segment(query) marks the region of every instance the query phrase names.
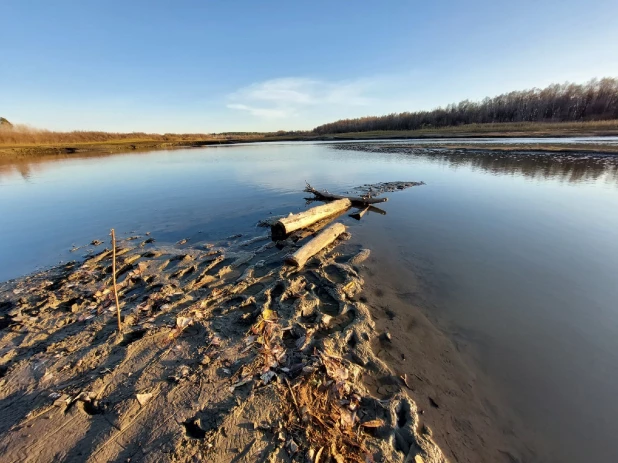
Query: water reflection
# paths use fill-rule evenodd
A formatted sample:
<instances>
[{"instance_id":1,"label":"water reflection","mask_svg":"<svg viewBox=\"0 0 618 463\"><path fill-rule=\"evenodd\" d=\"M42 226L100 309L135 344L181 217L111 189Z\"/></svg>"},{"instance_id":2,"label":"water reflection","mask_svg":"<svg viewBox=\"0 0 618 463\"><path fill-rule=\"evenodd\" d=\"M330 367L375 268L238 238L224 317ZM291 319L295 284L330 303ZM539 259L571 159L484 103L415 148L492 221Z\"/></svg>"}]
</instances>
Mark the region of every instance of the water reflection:
<instances>
[{"instance_id":1,"label":"water reflection","mask_svg":"<svg viewBox=\"0 0 618 463\"><path fill-rule=\"evenodd\" d=\"M532 179L555 179L561 182L577 183L582 182L593 182L601 179L610 184L618 184L618 156L614 155L535 152L507 152L480 150L470 150L435 148L421 148L400 144L343 144L331 145L331 148L338 150L407 155L425 159L455 169L463 167L499 175L523 176Z\"/></svg>"},{"instance_id":2,"label":"water reflection","mask_svg":"<svg viewBox=\"0 0 618 463\"><path fill-rule=\"evenodd\" d=\"M56 168L60 164L79 160L103 158L122 153L85 153L81 154L59 154L39 156L0 156L0 182L12 178L17 171L25 181L29 181L34 177L41 175L47 170ZM146 155L150 153L145 152L141 153L131 152L132 155Z\"/></svg>"}]
</instances>

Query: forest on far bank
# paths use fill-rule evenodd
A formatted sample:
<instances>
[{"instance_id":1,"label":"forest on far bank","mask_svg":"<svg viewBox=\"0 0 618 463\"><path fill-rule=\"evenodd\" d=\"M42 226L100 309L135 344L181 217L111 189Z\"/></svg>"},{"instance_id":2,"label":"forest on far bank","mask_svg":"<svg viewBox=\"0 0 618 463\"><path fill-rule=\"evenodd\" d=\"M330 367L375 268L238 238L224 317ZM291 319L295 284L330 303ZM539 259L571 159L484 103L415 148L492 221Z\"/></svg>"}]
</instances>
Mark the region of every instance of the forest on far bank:
<instances>
[{"instance_id":1,"label":"forest on far bank","mask_svg":"<svg viewBox=\"0 0 618 463\"><path fill-rule=\"evenodd\" d=\"M618 119L618 78L593 79L584 84L567 83L561 84L554 84L542 89L535 88L507 93L477 102L466 100L428 111L395 113L383 116L371 116L349 119L344 119L316 127L313 132L320 135L355 132L413 130L474 124L516 122L553 122L596 121Z\"/></svg>"}]
</instances>

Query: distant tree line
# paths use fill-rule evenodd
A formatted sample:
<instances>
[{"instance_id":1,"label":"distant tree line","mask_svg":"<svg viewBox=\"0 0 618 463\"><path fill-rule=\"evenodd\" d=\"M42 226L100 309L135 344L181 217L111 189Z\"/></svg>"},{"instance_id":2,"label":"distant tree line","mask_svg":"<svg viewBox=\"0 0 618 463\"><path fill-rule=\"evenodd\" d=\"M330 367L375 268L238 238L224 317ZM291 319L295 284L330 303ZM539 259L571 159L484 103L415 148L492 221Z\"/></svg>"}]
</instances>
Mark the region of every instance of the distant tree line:
<instances>
[{"instance_id":1,"label":"distant tree line","mask_svg":"<svg viewBox=\"0 0 618 463\"><path fill-rule=\"evenodd\" d=\"M376 117L365 117L341 120L316 127L313 131L318 134L325 134L390 130L411 130L452 126L479 123L524 122L553 122L603 120L618 119L618 79L614 78L592 79L585 84L566 83L562 84L553 84L543 89L532 89L507 93L491 98L487 97L480 102L463 101L429 111L405 112Z\"/></svg>"}]
</instances>

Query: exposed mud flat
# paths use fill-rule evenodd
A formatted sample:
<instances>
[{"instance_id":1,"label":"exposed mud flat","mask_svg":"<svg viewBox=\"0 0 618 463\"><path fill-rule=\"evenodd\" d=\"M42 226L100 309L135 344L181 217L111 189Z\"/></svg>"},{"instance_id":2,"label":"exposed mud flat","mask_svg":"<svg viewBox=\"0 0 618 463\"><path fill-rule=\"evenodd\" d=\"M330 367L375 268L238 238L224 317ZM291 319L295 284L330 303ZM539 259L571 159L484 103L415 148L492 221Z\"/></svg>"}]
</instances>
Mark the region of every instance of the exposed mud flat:
<instances>
[{"instance_id":1,"label":"exposed mud flat","mask_svg":"<svg viewBox=\"0 0 618 463\"><path fill-rule=\"evenodd\" d=\"M558 177L574 182L586 179L596 180L603 175L614 182L618 180L618 157L616 153L606 152L596 147L588 148L574 144L568 146L568 150L550 149L542 145L528 146L514 144L494 145L460 145L428 146L408 145L404 143L378 143L345 143L328 145L334 150L411 155L440 161L452 166L469 165L494 173L508 173L528 176L549 177Z\"/></svg>"},{"instance_id":2,"label":"exposed mud flat","mask_svg":"<svg viewBox=\"0 0 618 463\"><path fill-rule=\"evenodd\" d=\"M375 397L386 398L399 387L397 378L405 377L409 395L416 403L423 420L433 431L433 438L450 462L514 462L545 461L537 451L543 448L541 436L532 436L524 422L511 413L499 390L476 363L469 341L452 330L449 321L440 316L440 308L435 305L435 293L443 289L434 286L433 276L425 274L428 270L425 264L411 262L404 268L391 264L397 250L384 246L371 253L360 272L366 282L360 297L370 308L378 333L390 333L390 339L378 335L371 343L373 353L394 372L395 376L366 375L364 379L366 386Z\"/></svg>"},{"instance_id":3,"label":"exposed mud flat","mask_svg":"<svg viewBox=\"0 0 618 463\"><path fill-rule=\"evenodd\" d=\"M378 332L362 293L364 281L359 271L370 251L345 242L347 234L315 256L301 271L283 264L285 256L300 245L290 240L274 243L267 234L248 239L238 236L208 246L181 242L173 247L160 247L149 237L122 241L116 262L124 333L118 335L111 283L111 253L107 249L81 263L74 262L0 285L0 406L4 418L0 424L0 449L6 461L337 461L441 462L446 460L411 396L409 378L400 376L375 354L377 345L389 336ZM377 393L372 385L389 378L388 390Z\"/></svg>"}]
</instances>

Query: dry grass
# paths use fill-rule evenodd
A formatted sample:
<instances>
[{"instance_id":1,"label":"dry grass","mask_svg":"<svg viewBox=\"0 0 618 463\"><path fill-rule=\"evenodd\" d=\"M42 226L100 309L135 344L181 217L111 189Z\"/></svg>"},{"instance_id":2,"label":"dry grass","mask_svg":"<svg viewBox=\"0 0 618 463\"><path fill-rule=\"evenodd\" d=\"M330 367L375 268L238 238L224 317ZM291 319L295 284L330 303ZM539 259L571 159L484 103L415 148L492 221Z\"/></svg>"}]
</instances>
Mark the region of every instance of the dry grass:
<instances>
[{"instance_id":1,"label":"dry grass","mask_svg":"<svg viewBox=\"0 0 618 463\"><path fill-rule=\"evenodd\" d=\"M69 143L80 144L112 143L117 142L123 143L138 142L170 142L226 139L231 137L227 134L207 134L203 133L185 134L161 134L137 132L127 133L119 133L96 131L83 131L59 132L33 128L22 125L16 125L12 127L0 128L0 145L9 145L13 146L26 145L65 144ZM234 138L243 138L243 135L235 135Z\"/></svg>"},{"instance_id":2,"label":"dry grass","mask_svg":"<svg viewBox=\"0 0 618 463\"><path fill-rule=\"evenodd\" d=\"M285 427L297 440L323 456L325 462L329 456L331 461L363 463L374 461L372 456L365 444L365 434L356 414L361 398L351 392L347 380L347 369L333 358L324 355L321 361L331 363L330 367L325 365L317 371L307 376L302 376L296 380L294 384L278 388L287 407L283 415L287 418ZM346 375L343 379L341 373L333 375L330 370L333 369Z\"/></svg>"},{"instance_id":3,"label":"dry grass","mask_svg":"<svg viewBox=\"0 0 618 463\"><path fill-rule=\"evenodd\" d=\"M251 132L163 134L137 132L127 133L119 133L96 131L83 131L59 132L32 128L24 125L0 125L0 157L10 159L29 158L40 156L71 154L76 152L85 153L102 153L125 152L136 150L170 149L176 147L197 146L245 142L321 140L342 139L351 140L376 139L417 138L510 137L553 137L618 135L618 120L604 121L547 123L512 123L474 124L449 127L408 131L390 131L356 132L319 136L306 132L281 132L263 133ZM582 146L575 147L581 150Z\"/></svg>"},{"instance_id":4,"label":"dry grass","mask_svg":"<svg viewBox=\"0 0 618 463\"><path fill-rule=\"evenodd\" d=\"M491 137L521 136L528 137L567 136L618 135L618 120L608 120L606 121L532 123L527 122L515 123L501 123L471 124L448 127L422 129L407 131L381 131L340 133L326 136L336 138L364 139L399 138L421 138L478 137L486 136Z\"/></svg>"}]
</instances>

